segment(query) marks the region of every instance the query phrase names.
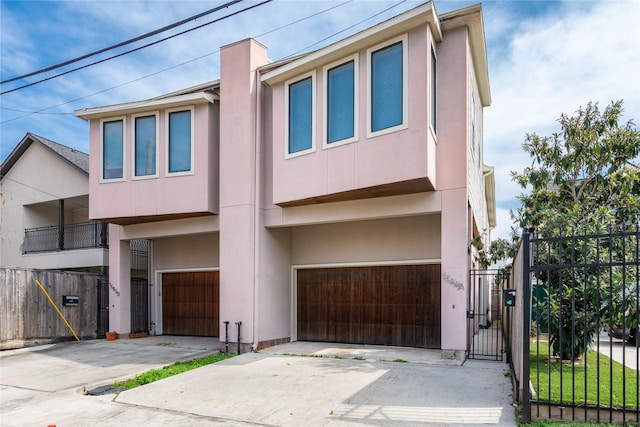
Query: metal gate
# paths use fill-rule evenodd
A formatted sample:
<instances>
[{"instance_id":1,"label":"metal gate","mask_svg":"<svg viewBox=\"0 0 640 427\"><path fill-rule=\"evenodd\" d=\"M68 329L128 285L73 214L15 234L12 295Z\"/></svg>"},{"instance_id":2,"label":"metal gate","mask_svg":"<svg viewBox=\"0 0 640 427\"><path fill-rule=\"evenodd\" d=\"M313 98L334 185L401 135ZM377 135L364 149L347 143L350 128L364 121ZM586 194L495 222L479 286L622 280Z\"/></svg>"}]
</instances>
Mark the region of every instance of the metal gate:
<instances>
[{"instance_id":1,"label":"metal gate","mask_svg":"<svg viewBox=\"0 0 640 427\"><path fill-rule=\"evenodd\" d=\"M478 359L502 361L505 348L503 337L503 316L505 311L502 300L502 290L508 288L509 274L501 270L470 270L468 292L467 321L467 351L469 359Z\"/></svg>"},{"instance_id":2,"label":"metal gate","mask_svg":"<svg viewBox=\"0 0 640 427\"><path fill-rule=\"evenodd\" d=\"M150 287L148 277L148 257L150 242L149 240L131 240L130 244L131 252L131 315L131 333L149 332L149 315Z\"/></svg>"},{"instance_id":3,"label":"metal gate","mask_svg":"<svg viewBox=\"0 0 640 427\"><path fill-rule=\"evenodd\" d=\"M97 282L97 300L98 304L97 309L97 321L96 338L104 338L109 328L109 277L98 277Z\"/></svg>"}]
</instances>

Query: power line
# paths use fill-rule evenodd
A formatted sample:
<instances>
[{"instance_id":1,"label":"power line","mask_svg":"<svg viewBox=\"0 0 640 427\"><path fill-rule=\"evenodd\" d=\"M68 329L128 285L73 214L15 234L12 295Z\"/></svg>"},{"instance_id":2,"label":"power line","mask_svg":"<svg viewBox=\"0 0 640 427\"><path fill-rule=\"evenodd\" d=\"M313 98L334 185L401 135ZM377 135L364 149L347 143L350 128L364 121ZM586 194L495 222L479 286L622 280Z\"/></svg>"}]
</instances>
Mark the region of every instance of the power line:
<instances>
[{"instance_id":1,"label":"power line","mask_svg":"<svg viewBox=\"0 0 640 427\"><path fill-rule=\"evenodd\" d=\"M190 63L219 52L220 51L215 51L190 60L167 68L162 70L139 77L133 80L128 81L93 93L70 100L48 107L38 110L30 112L21 116L14 117L10 119L0 122L0 124L4 124L16 120L35 114L57 114L55 113L43 113L44 111L65 105L103 93L147 78L181 66ZM72 111L71 113L61 113L59 114L76 115ZM9 109L5 107L0 107L3 109Z\"/></svg>"},{"instance_id":2,"label":"power line","mask_svg":"<svg viewBox=\"0 0 640 427\"><path fill-rule=\"evenodd\" d=\"M144 79L196 61L220 52L217 50L201 56L150 74L145 75L135 79L83 96L35 111L28 111L13 109L6 107L0 106L0 109L19 112L24 112L25 114L2 121L0 124L4 124L16 120L35 114L51 114L74 115L74 112L66 113L45 113L45 111L91 97L95 95L133 83ZM255 36L256 39L304 21L342 6L354 0L348 0L339 4L325 9L297 20Z\"/></svg>"},{"instance_id":3,"label":"power line","mask_svg":"<svg viewBox=\"0 0 640 427\"><path fill-rule=\"evenodd\" d=\"M0 95L2 95L20 90L67 74L87 68L91 66L105 62L154 45L204 27L228 18L249 10L263 5L274 0L264 0L262 2L224 16L192 28L141 46L104 59L87 64L40 80L1 92Z\"/></svg>"},{"instance_id":4,"label":"power line","mask_svg":"<svg viewBox=\"0 0 640 427\"><path fill-rule=\"evenodd\" d=\"M233 5L244 0L234 0L214 8L190 17L137 37L104 48L61 63L50 66L40 70L31 72L26 74L8 79L0 82L0 85L36 75L62 67L114 49L139 41L182 25L184 24Z\"/></svg>"},{"instance_id":5,"label":"power line","mask_svg":"<svg viewBox=\"0 0 640 427\"><path fill-rule=\"evenodd\" d=\"M277 28L273 29L261 34L253 37L256 39L293 25L321 14L342 6L355 0L347 0L343 2L328 8L307 16L303 18L291 22Z\"/></svg>"},{"instance_id":6,"label":"power line","mask_svg":"<svg viewBox=\"0 0 640 427\"><path fill-rule=\"evenodd\" d=\"M355 27L386 12L396 7L401 4L406 2L406 0L402 0L397 3L385 9L378 13L373 15L350 26L332 34L320 40L315 43L282 58L280 59L285 59L294 56L307 50L312 47L317 45L335 36Z\"/></svg>"},{"instance_id":7,"label":"power line","mask_svg":"<svg viewBox=\"0 0 640 427\"><path fill-rule=\"evenodd\" d=\"M76 98L48 107L34 111L23 111L0 106L1 109L12 111L25 112L26 114L19 116L0 122L0 124L4 124L16 120L35 114L61 114L72 115L76 113L43 113L47 110L62 106L68 104L119 88L182 66L215 54L219 52L219 50L214 51L173 66L137 78L87 95ZM268 31L254 37L256 39L288 27L344 5L354 0L347 0L344 2L300 19ZM390 7L370 17L331 35L297 52L301 52L319 43L371 19L407 1L403 0ZM279 59L284 59L296 54L295 53Z\"/></svg>"}]
</instances>

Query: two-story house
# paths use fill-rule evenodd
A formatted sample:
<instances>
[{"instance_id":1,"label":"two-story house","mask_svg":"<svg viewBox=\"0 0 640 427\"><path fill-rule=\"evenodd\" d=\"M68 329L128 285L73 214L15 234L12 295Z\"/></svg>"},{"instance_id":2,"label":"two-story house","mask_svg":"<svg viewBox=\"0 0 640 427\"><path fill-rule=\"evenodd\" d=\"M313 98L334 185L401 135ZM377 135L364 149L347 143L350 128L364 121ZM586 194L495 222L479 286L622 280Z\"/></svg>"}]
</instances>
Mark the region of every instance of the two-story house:
<instances>
[{"instance_id":1,"label":"two-story house","mask_svg":"<svg viewBox=\"0 0 640 427\"><path fill-rule=\"evenodd\" d=\"M107 224L89 220L89 155L72 148L28 132L19 142L0 166L0 267L12 267L32 269L79 271L102 275L108 265L107 234Z\"/></svg>"},{"instance_id":2,"label":"two-story house","mask_svg":"<svg viewBox=\"0 0 640 427\"><path fill-rule=\"evenodd\" d=\"M76 111L78 116L90 122L90 218L111 223L109 235L111 297L110 325L120 333L130 332L136 311L131 289L131 240L149 241L149 325L156 333L225 336L225 321L233 342L237 334L237 322L241 322L240 339L244 351L295 340L379 344L441 349L444 357L464 357L467 341L467 276L472 263L468 248L472 238L495 225L492 169L482 164L482 110L491 103L482 16L480 4L438 16L432 1L328 46L292 59L270 62L265 47L250 38L221 48L219 80L150 100Z\"/></svg>"}]
</instances>

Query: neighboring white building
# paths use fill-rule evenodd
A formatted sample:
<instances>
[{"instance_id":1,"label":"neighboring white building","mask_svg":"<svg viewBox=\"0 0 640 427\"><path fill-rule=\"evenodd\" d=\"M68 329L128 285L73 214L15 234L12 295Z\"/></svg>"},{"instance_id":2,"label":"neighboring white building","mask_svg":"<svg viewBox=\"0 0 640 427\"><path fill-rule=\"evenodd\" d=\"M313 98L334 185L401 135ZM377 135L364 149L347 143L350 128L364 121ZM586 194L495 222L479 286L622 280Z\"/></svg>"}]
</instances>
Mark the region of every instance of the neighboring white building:
<instances>
[{"instance_id":1,"label":"neighboring white building","mask_svg":"<svg viewBox=\"0 0 640 427\"><path fill-rule=\"evenodd\" d=\"M89 220L88 214L89 194L89 155L28 132L0 166L0 267L14 267L30 269L65 270L105 273L104 269L108 264L108 240L106 224Z\"/></svg>"}]
</instances>

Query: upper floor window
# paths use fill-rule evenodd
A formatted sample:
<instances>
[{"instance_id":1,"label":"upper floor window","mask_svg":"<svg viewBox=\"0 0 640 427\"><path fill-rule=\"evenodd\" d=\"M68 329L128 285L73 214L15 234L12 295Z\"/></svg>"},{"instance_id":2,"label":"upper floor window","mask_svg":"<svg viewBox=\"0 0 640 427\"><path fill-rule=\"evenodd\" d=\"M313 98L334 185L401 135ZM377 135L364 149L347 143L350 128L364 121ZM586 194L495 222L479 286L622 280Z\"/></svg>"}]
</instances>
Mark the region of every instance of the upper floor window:
<instances>
[{"instance_id":1,"label":"upper floor window","mask_svg":"<svg viewBox=\"0 0 640 427\"><path fill-rule=\"evenodd\" d=\"M157 114L151 115L142 115L133 117L134 123L134 148L134 177L142 177L157 176L157 170L156 166L157 162Z\"/></svg>"},{"instance_id":2,"label":"upper floor window","mask_svg":"<svg viewBox=\"0 0 640 427\"><path fill-rule=\"evenodd\" d=\"M285 93L287 117L286 135L287 145L287 157L313 151L314 147L315 107L315 73L310 73L295 80L285 82L286 94Z\"/></svg>"},{"instance_id":3,"label":"upper floor window","mask_svg":"<svg viewBox=\"0 0 640 427\"><path fill-rule=\"evenodd\" d=\"M193 148L194 144L193 127L193 108L187 109L167 110L167 162L167 174L179 174L193 172Z\"/></svg>"},{"instance_id":4,"label":"upper floor window","mask_svg":"<svg viewBox=\"0 0 640 427\"><path fill-rule=\"evenodd\" d=\"M325 142L326 146L337 143L344 143L351 142L357 139L356 128L357 106L356 99L357 77L357 56L354 55L350 60L332 64L324 68L324 79L326 87L324 94L325 98L324 103L326 110L324 117L325 121Z\"/></svg>"},{"instance_id":5,"label":"upper floor window","mask_svg":"<svg viewBox=\"0 0 640 427\"><path fill-rule=\"evenodd\" d=\"M368 69L368 88L369 94L368 99L369 105L368 130L371 135L381 131L390 132L402 127L406 127L407 83L407 36L405 35L372 48L367 51Z\"/></svg>"},{"instance_id":6,"label":"upper floor window","mask_svg":"<svg viewBox=\"0 0 640 427\"><path fill-rule=\"evenodd\" d=\"M437 129L436 125L437 121L437 62L434 48L432 46L431 51L431 106L430 123L435 135L437 133Z\"/></svg>"},{"instance_id":7,"label":"upper floor window","mask_svg":"<svg viewBox=\"0 0 640 427\"><path fill-rule=\"evenodd\" d=\"M124 136L125 128L124 119L114 119L101 121L101 176L102 180L119 180L124 179Z\"/></svg>"}]
</instances>

